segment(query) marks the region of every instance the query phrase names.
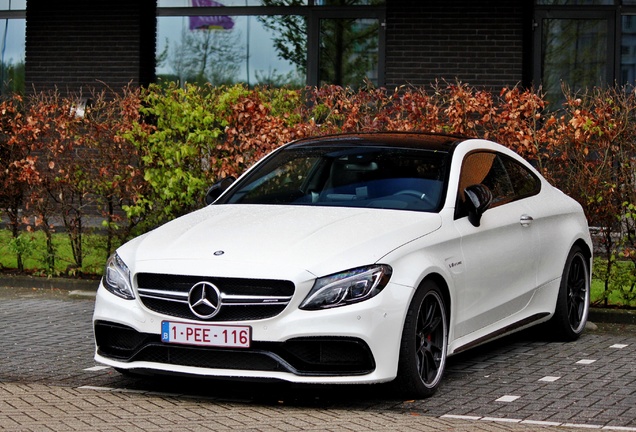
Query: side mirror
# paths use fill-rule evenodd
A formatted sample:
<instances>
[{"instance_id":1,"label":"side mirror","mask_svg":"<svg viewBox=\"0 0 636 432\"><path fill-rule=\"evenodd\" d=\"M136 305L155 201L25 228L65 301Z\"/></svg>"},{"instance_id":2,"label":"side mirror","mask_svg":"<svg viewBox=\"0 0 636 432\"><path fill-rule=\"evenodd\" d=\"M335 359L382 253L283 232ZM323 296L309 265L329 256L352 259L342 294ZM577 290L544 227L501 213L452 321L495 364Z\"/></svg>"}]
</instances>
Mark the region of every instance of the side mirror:
<instances>
[{"instance_id":1,"label":"side mirror","mask_svg":"<svg viewBox=\"0 0 636 432\"><path fill-rule=\"evenodd\" d=\"M492 193L489 188L482 184L475 184L467 187L464 191L464 193L467 199L465 203L468 211L468 218L472 225L479 228L481 218L484 212L489 209L493 199Z\"/></svg>"},{"instance_id":2,"label":"side mirror","mask_svg":"<svg viewBox=\"0 0 636 432\"><path fill-rule=\"evenodd\" d=\"M212 204L216 199L232 185L237 178L230 176L222 179L214 183L208 190L205 197L205 201L206 205Z\"/></svg>"}]
</instances>

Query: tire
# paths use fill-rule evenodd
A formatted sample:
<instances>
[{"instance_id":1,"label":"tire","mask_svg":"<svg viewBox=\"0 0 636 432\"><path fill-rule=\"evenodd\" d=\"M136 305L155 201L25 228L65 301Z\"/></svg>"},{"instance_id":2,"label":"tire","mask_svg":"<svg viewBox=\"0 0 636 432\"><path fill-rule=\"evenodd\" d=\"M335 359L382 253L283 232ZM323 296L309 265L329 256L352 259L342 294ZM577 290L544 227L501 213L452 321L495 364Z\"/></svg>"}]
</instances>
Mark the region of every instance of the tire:
<instances>
[{"instance_id":1,"label":"tire","mask_svg":"<svg viewBox=\"0 0 636 432\"><path fill-rule=\"evenodd\" d=\"M441 291L433 282L427 281L417 291L408 309L402 335L398 368L398 374L395 383L399 392L408 397L421 398L428 397L435 393L443 377L446 364L448 335L448 329L447 306Z\"/></svg>"},{"instance_id":2,"label":"tire","mask_svg":"<svg viewBox=\"0 0 636 432\"><path fill-rule=\"evenodd\" d=\"M566 341L574 341L580 336L585 328L589 311L590 297L590 280L589 261L579 247L575 246L570 252L566 261L562 276L554 315L549 323L552 331L559 340Z\"/></svg>"}]
</instances>

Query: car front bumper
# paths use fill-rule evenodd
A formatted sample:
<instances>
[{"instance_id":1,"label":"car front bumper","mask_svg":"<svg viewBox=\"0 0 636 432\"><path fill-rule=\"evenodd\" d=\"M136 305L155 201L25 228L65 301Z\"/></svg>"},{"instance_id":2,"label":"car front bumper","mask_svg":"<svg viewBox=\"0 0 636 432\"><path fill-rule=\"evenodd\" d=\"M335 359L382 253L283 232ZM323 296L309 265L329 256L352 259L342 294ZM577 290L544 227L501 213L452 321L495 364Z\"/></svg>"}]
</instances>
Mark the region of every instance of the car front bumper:
<instances>
[{"instance_id":1,"label":"car front bumper","mask_svg":"<svg viewBox=\"0 0 636 432\"><path fill-rule=\"evenodd\" d=\"M255 379L273 379L301 383L373 383L389 381L396 377L400 343L405 314L413 289L389 283L379 295L360 303L319 311L303 311L297 307L302 298L293 300L281 314L264 320L227 322L221 324L247 326L251 328L250 348L224 348L169 344L161 341L161 321L189 321L149 310L138 300L124 300L110 293L101 285L98 291L93 319L96 344L95 361L118 369L141 372Z\"/></svg>"}]
</instances>

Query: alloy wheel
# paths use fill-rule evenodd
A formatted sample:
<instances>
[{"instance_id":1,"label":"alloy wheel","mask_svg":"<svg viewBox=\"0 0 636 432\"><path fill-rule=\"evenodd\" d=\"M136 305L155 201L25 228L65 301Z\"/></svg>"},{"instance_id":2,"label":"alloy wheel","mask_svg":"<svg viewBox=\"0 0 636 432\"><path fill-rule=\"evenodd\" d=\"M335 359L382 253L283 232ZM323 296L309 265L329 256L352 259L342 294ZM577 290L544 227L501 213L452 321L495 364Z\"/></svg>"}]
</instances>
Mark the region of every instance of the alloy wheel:
<instances>
[{"instance_id":1,"label":"alloy wheel","mask_svg":"<svg viewBox=\"0 0 636 432\"><path fill-rule=\"evenodd\" d=\"M429 291L424 298L422 302L418 313L416 327L416 358L419 375L423 383L427 387L435 387L441 378L444 368L446 357L446 316L442 299L436 291Z\"/></svg>"},{"instance_id":2,"label":"alloy wheel","mask_svg":"<svg viewBox=\"0 0 636 432\"><path fill-rule=\"evenodd\" d=\"M589 291L588 286L587 268L584 257L579 253L573 257L567 277L567 300L568 320L573 331L578 331L583 323L585 317Z\"/></svg>"}]
</instances>

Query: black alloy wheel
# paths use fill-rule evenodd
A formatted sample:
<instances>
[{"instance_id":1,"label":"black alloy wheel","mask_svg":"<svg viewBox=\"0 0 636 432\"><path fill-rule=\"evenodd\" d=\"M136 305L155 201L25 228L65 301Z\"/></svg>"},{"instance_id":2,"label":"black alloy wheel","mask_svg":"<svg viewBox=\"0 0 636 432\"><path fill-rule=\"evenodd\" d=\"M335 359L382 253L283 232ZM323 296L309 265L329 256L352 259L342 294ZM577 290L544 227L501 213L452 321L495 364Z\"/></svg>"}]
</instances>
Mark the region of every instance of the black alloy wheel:
<instances>
[{"instance_id":1,"label":"black alloy wheel","mask_svg":"<svg viewBox=\"0 0 636 432\"><path fill-rule=\"evenodd\" d=\"M586 315L587 304L589 303L588 294L588 287L587 266L585 260L581 253L576 254L571 262L566 283L567 289L567 295L568 315L570 326L573 331L578 332Z\"/></svg>"},{"instance_id":2,"label":"black alloy wheel","mask_svg":"<svg viewBox=\"0 0 636 432\"><path fill-rule=\"evenodd\" d=\"M397 382L400 390L414 397L428 397L435 392L441 381L445 370L448 335L448 323L445 300L440 290L436 285L429 281L420 288L414 297L408 311L403 332Z\"/></svg>"},{"instance_id":3,"label":"black alloy wheel","mask_svg":"<svg viewBox=\"0 0 636 432\"><path fill-rule=\"evenodd\" d=\"M588 265L589 261L579 247L574 247L568 256L563 272L560 289L554 316L551 321L554 330L561 340L570 341L577 339L585 328L589 311L590 293L590 274Z\"/></svg>"}]
</instances>

